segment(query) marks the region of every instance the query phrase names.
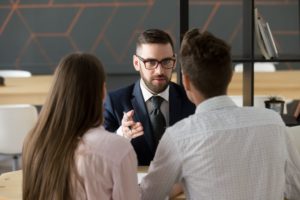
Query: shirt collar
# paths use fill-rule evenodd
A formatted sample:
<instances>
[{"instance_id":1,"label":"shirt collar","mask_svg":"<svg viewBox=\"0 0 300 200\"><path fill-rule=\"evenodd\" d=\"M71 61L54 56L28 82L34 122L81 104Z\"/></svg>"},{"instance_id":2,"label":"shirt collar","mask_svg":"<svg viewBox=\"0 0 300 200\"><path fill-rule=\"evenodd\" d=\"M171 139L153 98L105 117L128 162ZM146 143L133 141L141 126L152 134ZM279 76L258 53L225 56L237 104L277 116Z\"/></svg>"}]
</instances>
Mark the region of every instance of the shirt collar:
<instances>
[{"instance_id":1,"label":"shirt collar","mask_svg":"<svg viewBox=\"0 0 300 200\"><path fill-rule=\"evenodd\" d=\"M147 102L153 95L149 90L142 79L140 81L140 85L143 97L144 97L145 102ZM169 101L169 84L166 89L162 92L157 94L157 96L158 96L162 97L165 101Z\"/></svg>"},{"instance_id":2,"label":"shirt collar","mask_svg":"<svg viewBox=\"0 0 300 200\"><path fill-rule=\"evenodd\" d=\"M218 96L210 98L202 102L198 105L196 109L196 113L211 111L215 110L222 109L225 107L237 107L237 105L226 95L221 95L223 96Z\"/></svg>"}]
</instances>

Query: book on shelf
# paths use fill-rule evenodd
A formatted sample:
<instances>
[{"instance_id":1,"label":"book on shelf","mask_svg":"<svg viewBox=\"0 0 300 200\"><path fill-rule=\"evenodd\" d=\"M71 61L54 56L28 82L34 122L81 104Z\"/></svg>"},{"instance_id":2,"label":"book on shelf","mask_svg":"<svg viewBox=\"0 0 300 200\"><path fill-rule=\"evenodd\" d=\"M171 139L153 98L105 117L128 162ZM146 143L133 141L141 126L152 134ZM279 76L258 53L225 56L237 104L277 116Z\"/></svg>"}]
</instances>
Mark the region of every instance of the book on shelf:
<instances>
[{"instance_id":1,"label":"book on shelf","mask_svg":"<svg viewBox=\"0 0 300 200\"><path fill-rule=\"evenodd\" d=\"M258 44L258 46L262 54L265 58L265 59L269 60L269 59L278 57L278 51L275 44L273 36L270 28L269 23L267 23L259 13L257 8L255 8L254 15L255 16L254 23L256 36L256 40Z\"/></svg>"},{"instance_id":2,"label":"book on shelf","mask_svg":"<svg viewBox=\"0 0 300 200\"><path fill-rule=\"evenodd\" d=\"M270 23L266 23L266 26L268 37L270 40L273 53L274 53L274 57L276 57L277 59L278 55L278 51L275 43L274 40L269 24Z\"/></svg>"}]
</instances>

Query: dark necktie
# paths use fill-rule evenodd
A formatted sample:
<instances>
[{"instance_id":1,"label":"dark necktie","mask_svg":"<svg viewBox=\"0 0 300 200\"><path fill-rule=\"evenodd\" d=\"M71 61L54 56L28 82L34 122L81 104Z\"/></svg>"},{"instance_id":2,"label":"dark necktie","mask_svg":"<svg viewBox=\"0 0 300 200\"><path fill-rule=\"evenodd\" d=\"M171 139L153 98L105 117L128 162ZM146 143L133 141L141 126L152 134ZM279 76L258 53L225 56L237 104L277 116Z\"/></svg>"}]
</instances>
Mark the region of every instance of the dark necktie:
<instances>
[{"instance_id":1,"label":"dark necktie","mask_svg":"<svg viewBox=\"0 0 300 200\"><path fill-rule=\"evenodd\" d=\"M152 126L155 145L157 146L159 141L161 138L165 130L166 126L166 122L164 117L160 109L160 106L163 101L163 99L159 96L152 96L151 101L152 101L153 109L150 113L150 118Z\"/></svg>"}]
</instances>

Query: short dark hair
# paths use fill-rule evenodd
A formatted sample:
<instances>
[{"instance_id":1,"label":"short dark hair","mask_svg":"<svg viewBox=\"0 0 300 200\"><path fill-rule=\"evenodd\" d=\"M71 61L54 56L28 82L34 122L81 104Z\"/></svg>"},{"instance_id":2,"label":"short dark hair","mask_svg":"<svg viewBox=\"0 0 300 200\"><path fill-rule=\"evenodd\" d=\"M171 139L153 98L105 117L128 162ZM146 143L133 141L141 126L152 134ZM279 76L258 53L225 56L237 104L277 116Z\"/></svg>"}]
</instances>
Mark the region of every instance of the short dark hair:
<instances>
[{"instance_id":1,"label":"short dark hair","mask_svg":"<svg viewBox=\"0 0 300 200\"><path fill-rule=\"evenodd\" d=\"M138 36L136 44L136 49L137 49L143 44L170 44L172 48L172 49L174 53L174 45L172 40L169 34L166 32L162 30L156 29L148 29L143 32Z\"/></svg>"},{"instance_id":2,"label":"short dark hair","mask_svg":"<svg viewBox=\"0 0 300 200\"><path fill-rule=\"evenodd\" d=\"M182 70L184 74L188 75L192 83L201 94L206 98L222 95L226 94L228 86L231 80L232 74L233 72L231 64L231 58L230 47L227 43L220 39L216 37L212 34L206 31L201 33L199 29L192 29L185 34L183 39L181 48L180 53L180 59Z\"/></svg>"}]
</instances>

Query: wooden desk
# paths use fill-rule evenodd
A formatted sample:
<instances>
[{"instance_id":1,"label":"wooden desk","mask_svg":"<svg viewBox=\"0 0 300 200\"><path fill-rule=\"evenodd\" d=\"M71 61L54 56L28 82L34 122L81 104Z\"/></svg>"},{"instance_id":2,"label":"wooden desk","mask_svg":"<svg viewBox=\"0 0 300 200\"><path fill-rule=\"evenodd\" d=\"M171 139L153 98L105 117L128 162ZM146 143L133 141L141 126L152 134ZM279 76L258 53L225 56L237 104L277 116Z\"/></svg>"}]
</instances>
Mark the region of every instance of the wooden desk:
<instances>
[{"instance_id":1,"label":"wooden desk","mask_svg":"<svg viewBox=\"0 0 300 200\"><path fill-rule=\"evenodd\" d=\"M52 79L52 76L48 75L50 76L35 76L27 78L5 78L5 86L0 86L0 104L24 104L43 105L43 102L44 103L49 90Z\"/></svg>"},{"instance_id":2,"label":"wooden desk","mask_svg":"<svg viewBox=\"0 0 300 200\"><path fill-rule=\"evenodd\" d=\"M46 76L35 76L28 78L5 78L6 86L0 86L0 104L8 104L25 103L37 105L43 105L49 90L52 79L51 75ZM295 71L289 71L265 72L255 73L255 80L254 84L255 88L255 95L280 96L284 97L288 99L300 99L300 71L293 70ZM229 86L228 93L230 95L242 95L243 83L242 73L235 73ZM176 81L176 77L174 75L172 80Z\"/></svg>"},{"instance_id":3,"label":"wooden desk","mask_svg":"<svg viewBox=\"0 0 300 200\"><path fill-rule=\"evenodd\" d=\"M256 72L254 76L254 95L277 96L281 96L287 99L300 99L300 70L294 70L292 71L287 71L265 72ZM242 95L243 81L243 73L235 73L229 86L228 93L230 95Z\"/></svg>"},{"instance_id":4,"label":"wooden desk","mask_svg":"<svg viewBox=\"0 0 300 200\"><path fill-rule=\"evenodd\" d=\"M5 173L0 176L0 200L22 200L22 170L17 170L19 171L16 171ZM139 167L138 170L138 172L147 172L148 168L149 167ZM171 200L184 200L185 198L183 194L173 199Z\"/></svg>"},{"instance_id":5,"label":"wooden desk","mask_svg":"<svg viewBox=\"0 0 300 200\"><path fill-rule=\"evenodd\" d=\"M0 200L21 200L22 198L22 172L20 169L19 171L15 171L2 174L0 177Z\"/></svg>"}]
</instances>

